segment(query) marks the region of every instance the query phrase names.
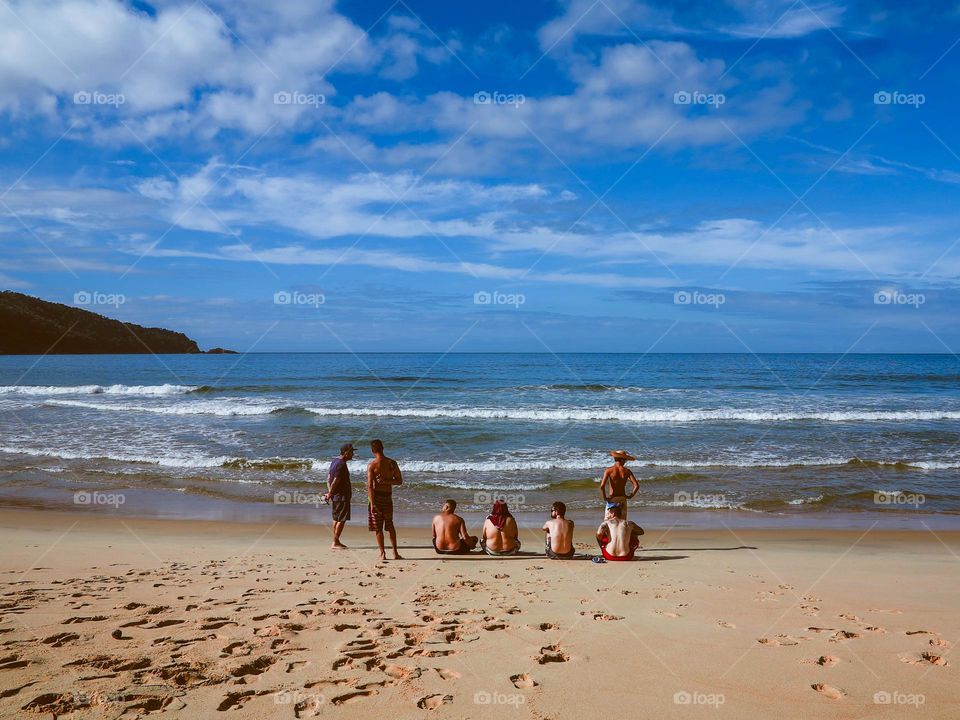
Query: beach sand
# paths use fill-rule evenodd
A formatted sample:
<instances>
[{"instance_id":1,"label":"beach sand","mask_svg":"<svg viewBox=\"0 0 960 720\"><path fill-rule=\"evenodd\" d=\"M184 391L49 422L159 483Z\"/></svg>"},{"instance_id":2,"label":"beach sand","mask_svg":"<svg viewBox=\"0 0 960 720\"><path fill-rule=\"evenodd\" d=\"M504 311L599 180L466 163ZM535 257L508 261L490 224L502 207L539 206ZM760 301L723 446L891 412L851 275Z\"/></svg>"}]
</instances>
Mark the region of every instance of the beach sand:
<instances>
[{"instance_id":1,"label":"beach sand","mask_svg":"<svg viewBox=\"0 0 960 720\"><path fill-rule=\"evenodd\" d=\"M960 718L960 685L953 648L960 639L960 533L805 530L727 530L688 530L648 529L640 562L595 565L587 560L549 561L540 554L509 558L437 558L425 531L401 530L403 561L378 563L372 535L356 521L344 535L350 551L330 551L328 527L154 520L9 509L0 513L2 616L0 623L0 717L127 718L145 714L195 718L396 717L588 717L821 718ZM542 552L542 533L523 530L524 550ZM576 537L582 551L593 555L592 527L580 527Z\"/></svg>"}]
</instances>

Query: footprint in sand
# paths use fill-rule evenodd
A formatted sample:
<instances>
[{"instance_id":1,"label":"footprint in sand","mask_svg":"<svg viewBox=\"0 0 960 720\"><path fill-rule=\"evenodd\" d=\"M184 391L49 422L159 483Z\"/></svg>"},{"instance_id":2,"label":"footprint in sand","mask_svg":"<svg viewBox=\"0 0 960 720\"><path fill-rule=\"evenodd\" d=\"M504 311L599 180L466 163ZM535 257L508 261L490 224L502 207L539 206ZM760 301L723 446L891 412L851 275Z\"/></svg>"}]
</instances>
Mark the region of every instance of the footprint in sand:
<instances>
[{"instance_id":1,"label":"footprint in sand","mask_svg":"<svg viewBox=\"0 0 960 720\"><path fill-rule=\"evenodd\" d=\"M422 709L433 710L438 708L445 704L453 703L453 695L434 694L423 697L417 702L417 706Z\"/></svg>"},{"instance_id":2,"label":"footprint in sand","mask_svg":"<svg viewBox=\"0 0 960 720\"><path fill-rule=\"evenodd\" d=\"M799 644L799 640L791 636L781 634L771 638L763 637L758 639L758 643L770 646L791 646Z\"/></svg>"},{"instance_id":3,"label":"footprint in sand","mask_svg":"<svg viewBox=\"0 0 960 720\"><path fill-rule=\"evenodd\" d=\"M539 684L535 679L528 674L524 673L511 675L510 679L516 688L521 689L526 689L538 686Z\"/></svg>"},{"instance_id":4,"label":"footprint in sand","mask_svg":"<svg viewBox=\"0 0 960 720\"><path fill-rule=\"evenodd\" d=\"M810 687L825 697L834 700L842 699L846 694L841 690L833 686L821 683L816 683Z\"/></svg>"},{"instance_id":5,"label":"footprint in sand","mask_svg":"<svg viewBox=\"0 0 960 720\"><path fill-rule=\"evenodd\" d=\"M724 620L718 620L716 624L719 626L730 629L735 629L736 625L731 623Z\"/></svg>"},{"instance_id":6,"label":"footprint in sand","mask_svg":"<svg viewBox=\"0 0 960 720\"><path fill-rule=\"evenodd\" d=\"M921 658L925 661L933 665L940 666L946 666L948 663L946 659L939 655L934 654L929 652L921 652Z\"/></svg>"},{"instance_id":7,"label":"footprint in sand","mask_svg":"<svg viewBox=\"0 0 960 720\"><path fill-rule=\"evenodd\" d=\"M805 659L800 661L803 664L817 664L821 666L828 667L836 665L839 661L839 659L833 656L823 655L815 660Z\"/></svg>"},{"instance_id":8,"label":"footprint in sand","mask_svg":"<svg viewBox=\"0 0 960 720\"><path fill-rule=\"evenodd\" d=\"M434 668L439 676L444 680L458 679L461 675L460 673L453 670L441 668Z\"/></svg>"},{"instance_id":9,"label":"footprint in sand","mask_svg":"<svg viewBox=\"0 0 960 720\"><path fill-rule=\"evenodd\" d=\"M358 690L334 697L330 702L334 705L341 705L357 701L377 694L379 693L375 690L362 689L364 690Z\"/></svg>"},{"instance_id":10,"label":"footprint in sand","mask_svg":"<svg viewBox=\"0 0 960 720\"><path fill-rule=\"evenodd\" d=\"M555 645L541 647L540 655L536 657L538 663L542 665L550 663L561 663L569 661L569 656L561 650L559 646Z\"/></svg>"}]
</instances>

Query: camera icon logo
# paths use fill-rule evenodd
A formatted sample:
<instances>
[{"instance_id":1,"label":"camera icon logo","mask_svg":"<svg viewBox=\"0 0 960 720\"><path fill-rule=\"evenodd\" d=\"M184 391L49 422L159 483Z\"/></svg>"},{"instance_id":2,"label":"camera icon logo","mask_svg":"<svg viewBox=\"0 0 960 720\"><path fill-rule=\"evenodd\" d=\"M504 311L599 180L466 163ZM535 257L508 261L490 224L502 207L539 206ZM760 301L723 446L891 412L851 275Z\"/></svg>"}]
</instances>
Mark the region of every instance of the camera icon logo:
<instances>
[{"instance_id":1,"label":"camera icon logo","mask_svg":"<svg viewBox=\"0 0 960 720\"><path fill-rule=\"evenodd\" d=\"M893 99L893 95L888 91L879 91L874 94L874 103L877 105L890 105Z\"/></svg>"},{"instance_id":2,"label":"camera icon logo","mask_svg":"<svg viewBox=\"0 0 960 720\"><path fill-rule=\"evenodd\" d=\"M274 494L274 504L292 504L295 502L295 498L291 492L285 491L276 491Z\"/></svg>"},{"instance_id":3,"label":"camera icon logo","mask_svg":"<svg viewBox=\"0 0 960 720\"><path fill-rule=\"evenodd\" d=\"M692 97L690 92L686 91L678 91L674 93L673 100L674 104L681 105L687 105L691 104Z\"/></svg>"},{"instance_id":4,"label":"camera icon logo","mask_svg":"<svg viewBox=\"0 0 960 720\"><path fill-rule=\"evenodd\" d=\"M479 305L487 305L491 304L492 300L492 294L486 291L479 291L474 294L474 304Z\"/></svg>"},{"instance_id":5,"label":"camera icon logo","mask_svg":"<svg viewBox=\"0 0 960 720\"><path fill-rule=\"evenodd\" d=\"M474 103L478 105L486 105L491 104L492 100L491 94L487 91L480 91L474 94Z\"/></svg>"},{"instance_id":6,"label":"camera icon logo","mask_svg":"<svg viewBox=\"0 0 960 720\"><path fill-rule=\"evenodd\" d=\"M676 291L674 294L674 304L681 305L689 305L691 302L691 294L687 291Z\"/></svg>"},{"instance_id":7,"label":"camera icon logo","mask_svg":"<svg viewBox=\"0 0 960 720\"><path fill-rule=\"evenodd\" d=\"M91 493L87 491L78 491L74 493L74 504L81 505L87 505L91 504L93 498Z\"/></svg>"},{"instance_id":8,"label":"camera icon logo","mask_svg":"<svg viewBox=\"0 0 960 720\"><path fill-rule=\"evenodd\" d=\"M273 294L274 304L279 305L290 305L292 302L292 293L285 291L279 291Z\"/></svg>"},{"instance_id":9,"label":"camera icon logo","mask_svg":"<svg viewBox=\"0 0 960 720\"><path fill-rule=\"evenodd\" d=\"M292 94L287 91L282 91L274 94L274 104L279 105L287 105L291 104L292 100Z\"/></svg>"},{"instance_id":10,"label":"camera icon logo","mask_svg":"<svg viewBox=\"0 0 960 720\"><path fill-rule=\"evenodd\" d=\"M91 104L92 100L92 94L87 91L79 91L73 94L73 100L74 104L83 105L87 105Z\"/></svg>"},{"instance_id":11,"label":"camera icon logo","mask_svg":"<svg viewBox=\"0 0 960 720\"><path fill-rule=\"evenodd\" d=\"M74 294L74 298L73 300L75 305L87 305L91 304L92 300L91 292L85 291L79 291Z\"/></svg>"},{"instance_id":12,"label":"camera icon logo","mask_svg":"<svg viewBox=\"0 0 960 720\"><path fill-rule=\"evenodd\" d=\"M692 701L692 697L690 693L686 691L679 691L674 694L673 699L674 704L683 705L689 705Z\"/></svg>"},{"instance_id":13,"label":"camera icon logo","mask_svg":"<svg viewBox=\"0 0 960 720\"><path fill-rule=\"evenodd\" d=\"M491 704L492 698L491 693L484 691L478 691L474 696L474 703L480 705L487 705Z\"/></svg>"},{"instance_id":14,"label":"camera icon logo","mask_svg":"<svg viewBox=\"0 0 960 720\"><path fill-rule=\"evenodd\" d=\"M674 494L674 503L682 505L684 504L688 504L692 501L692 497L689 492L683 491L679 491Z\"/></svg>"}]
</instances>

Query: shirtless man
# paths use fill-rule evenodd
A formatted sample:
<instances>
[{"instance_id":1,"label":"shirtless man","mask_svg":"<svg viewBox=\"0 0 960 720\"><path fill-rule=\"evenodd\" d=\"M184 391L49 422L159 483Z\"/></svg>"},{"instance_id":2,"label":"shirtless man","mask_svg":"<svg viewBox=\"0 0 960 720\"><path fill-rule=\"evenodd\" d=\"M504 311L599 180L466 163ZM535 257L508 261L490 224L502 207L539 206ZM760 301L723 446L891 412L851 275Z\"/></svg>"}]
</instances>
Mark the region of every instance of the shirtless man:
<instances>
[{"instance_id":1,"label":"shirtless man","mask_svg":"<svg viewBox=\"0 0 960 720\"><path fill-rule=\"evenodd\" d=\"M384 544L384 528L389 534L392 546L394 559L402 559L398 552L396 531L393 522L393 511L392 490L394 485L403 485L403 479L397 463L392 459L384 455L384 447L382 441L378 439L371 442L371 450L375 458L369 463L367 473L367 483L369 506L368 528L375 532L381 560L386 560Z\"/></svg>"},{"instance_id":2,"label":"shirtless man","mask_svg":"<svg viewBox=\"0 0 960 720\"><path fill-rule=\"evenodd\" d=\"M640 487L639 483L631 470L626 467L626 462L637 459L623 450L616 450L609 453L614 459L614 464L605 470L600 488L602 495L608 506L612 503L619 503L623 518L627 519L627 500L635 496ZM626 484L629 480L632 486L630 494L626 494Z\"/></svg>"},{"instance_id":3,"label":"shirtless man","mask_svg":"<svg viewBox=\"0 0 960 720\"><path fill-rule=\"evenodd\" d=\"M572 558L575 552L573 544L574 521L565 519L566 505L560 501L552 503L551 514L551 519L545 522L542 529L546 532L546 542L545 551L547 556L552 559L567 559Z\"/></svg>"},{"instance_id":4,"label":"shirtless man","mask_svg":"<svg viewBox=\"0 0 960 720\"><path fill-rule=\"evenodd\" d=\"M607 510L604 522L600 525L597 531L597 541L609 556L616 558L630 558L639 544L639 536L644 534L643 529L631 521L622 518L622 510L619 506L615 505Z\"/></svg>"},{"instance_id":5,"label":"shirtless man","mask_svg":"<svg viewBox=\"0 0 960 720\"><path fill-rule=\"evenodd\" d=\"M485 553L489 555L513 555L520 549L520 543L518 536L518 527L515 519L509 511L507 503L499 500L494 503L490 516L488 515L483 527L481 545Z\"/></svg>"},{"instance_id":6,"label":"shirtless man","mask_svg":"<svg viewBox=\"0 0 960 720\"><path fill-rule=\"evenodd\" d=\"M468 535L464 519L455 513L457 502L452 499L447 499L444 504L440 513L433 518L432 524L434 549L439 554L469 554L477 545L478 537Z\"/></svg>"}]
</instances>

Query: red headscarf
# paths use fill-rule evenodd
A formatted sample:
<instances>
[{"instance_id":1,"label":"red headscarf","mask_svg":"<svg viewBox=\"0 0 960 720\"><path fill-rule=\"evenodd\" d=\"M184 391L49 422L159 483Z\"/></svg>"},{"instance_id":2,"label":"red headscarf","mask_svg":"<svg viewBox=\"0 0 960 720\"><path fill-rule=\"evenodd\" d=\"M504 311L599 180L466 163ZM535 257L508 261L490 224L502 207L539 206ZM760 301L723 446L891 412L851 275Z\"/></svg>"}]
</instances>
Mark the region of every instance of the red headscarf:
<instances>
[{"instance_id":1,"label":"red headscarf","mask_svg":"<svg viewBox=\"0 0 960 720\"><path fill-rule=\"evenodd\" d=\"M487 517L494 525L498 529L502 530L507 520L511 516L506 502L498 500L494 502L491 514Z\"/></svg>"}]
</instances>

